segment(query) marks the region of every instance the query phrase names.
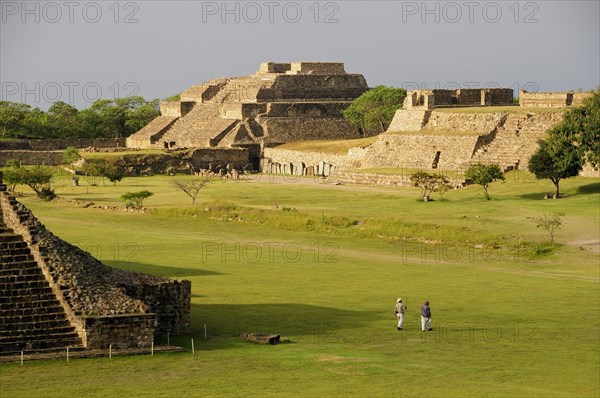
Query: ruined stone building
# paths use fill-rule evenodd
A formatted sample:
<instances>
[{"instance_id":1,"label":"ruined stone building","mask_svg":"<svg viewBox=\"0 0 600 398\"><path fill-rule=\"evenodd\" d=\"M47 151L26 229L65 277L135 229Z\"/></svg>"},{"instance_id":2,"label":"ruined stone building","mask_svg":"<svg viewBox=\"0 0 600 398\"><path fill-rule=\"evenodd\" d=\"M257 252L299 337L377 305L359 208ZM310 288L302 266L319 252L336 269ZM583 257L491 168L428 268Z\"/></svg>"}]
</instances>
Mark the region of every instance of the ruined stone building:
<instances>
[{"instance_id":1,"label":"ruined stone building","mask_svg":"<svg viewBox=\"0 0 600 398\"><path fill-rule=\"evenodd\" d=\"M254 149L254 163L258 163L256 146L270 146L296 140L351 138L360 137L359 131L342 118L341 111L369 88L362 74L346 74L343 63L315 63L309 62L275 63L261 63L259 71L251 76L213 79L198 86L193 86L181 93L179 101L161 101L161 114L138 132L127 139L128 147L147 148L215 147L244 147Z\"/></svg>"},{"instance_id":2,"label":"ruined stone building","mask_svg":"<svg viewBox=\"0 0 600 398\"><path fill-rule=\"evenodd\" d=\"M0 192L0 355L22 352L36 352L66 348L81 349L117 348L150 347L156 335L189 333L190 324L191 283L111 268L103 264L87 253L53 235L38 221L28 209L5 192Z\"/></svg>"}]
</instances>

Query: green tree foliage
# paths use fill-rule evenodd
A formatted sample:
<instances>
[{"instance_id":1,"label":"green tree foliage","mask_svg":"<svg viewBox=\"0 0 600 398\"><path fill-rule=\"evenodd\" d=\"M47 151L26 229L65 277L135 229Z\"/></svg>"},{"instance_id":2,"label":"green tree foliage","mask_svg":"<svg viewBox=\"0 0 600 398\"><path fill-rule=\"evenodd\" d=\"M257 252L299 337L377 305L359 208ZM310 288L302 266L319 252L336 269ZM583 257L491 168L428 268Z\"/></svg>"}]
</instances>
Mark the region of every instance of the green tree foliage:
<instances>
[{"instance_id":1,"label":"green tree foliage","mask_svg":"<svg viewBox=\"0 0 600 398\"><path fill-rule=\"evenodd\" d=\"M84 168L84 172L88 178L90 185L96 186L100 177L102 180L102 184L105 185L105 177L111 182L116 185L116 183L122 180L124 176L123 172L113 163L109 162L105 160L100 160L98 161L88 162Z\"/></svg>"},{"instance_id":2,"label":"green tree foliage","mask_svg":"<svg viewBox=\"0 0 600 398\"><path fill-rule=\"evenodd\" d=\"M348 108L343 111L344 118L363 132L374 131L384 132L387 128L392 120L396 110L402 107L406 93L405 89L382 86L377 86L358 97Z\"/></svg>"},{"instance_id":3,"label":"green tree foliage","mask_svg":"<svg viewBox=\"0 0 600 398\"><path fill-rule=\"evenodd\" d=\"M63 156L62 157L63 163L67 165L72 169L74 169L74 163L78 161L81 157L79 153L78 149L72 146L68 146L63 152Z\"/></svg>"},{"instance_id":4,"label":"green tree foliage","mask_svg":"<svg viewBox=\"0 0 600 398\"><path fill-rule=\"evenodd\" d=\"M188 181L180 180L172 180L171 185L180 190L190 197L192 201L192 205L194 204L201 189L205 187L209 180L208 178L197 178L199 179L187 180Z\"/></svg>"},{"instance_id":5,"label":"green tree foliage","mask_svg":"<svg viewBox=\"0 0 600 398\"><path fill-rule=\"evenodd\" d=\"M529 218L536 223L536 227L546 230L549 235L551 244L554 244L554 240L555 232L563 225L563 221L564 213L552 213L539 216Z\"/></svg>"},{"instance_id":6,"label":"green tree foliage","mask_svg":"<svg viewBox=\"0 0 600 398\"><path fill-rule=\"evenodd\" d=\"M570 143L577 143L577 148L580 153L581 160L586 160L596 167L600 166L600 88L598 88L591 97L585 100L582 106L569 109L565 114L562 122L554 127L549 132L550 137L560 137L561 142Z\"/></svg>"},{"instance_id":7,"label":"green tree foliage","mask_svg":"<svg viewBox=\"0 0 600 398\"><path fill-rule=\"evenodd\" d=\"M484 190L484 195L486 200L490 200L490 196L488 190L491 183L495 181L504 181L505 179L504 175L502 171L498 165L494 164L485 164L478 162L478 163L470 165L468 169L465 172L465 177L471 180L475 183L482 186Z\"/></svg>"},{"instance_id":8,"label":"green tree foliage","mask_svg":"<svg viewBox=\"0 0 600 398\"><path fill-rule=\"evenodd\" d=\"M89 108L81 110L61 101L57 101L45 113L38 108L32 109L29 105L7 101L0 101L0 138L107 138L126 137L138 131L149 122L160 114L158 107L158 99L147 101L139 95L111 100L101 99L94 102Z\"/></svg>"},{"instance_id":9,"label":"green tree foliage","mask_svg":"<svg viewBox=\"0 0 600 398\"><path fill-rule=\"evenodd\" d=\"M549 179L554 184L555 188L554 198L560 197L559 182L563 179L573 177L578 175L582 168L581 150L566 135L551 134L547 140L542 140L538 141L539 147L529 160L528 169L538 179Z\"/></svg>"},{"instance_id":10,"label":"green tree foliage","mask_svg":"<svg viewBox=\"0 0 600 398\"><path fill-rule=\"evenodd\" d=\"M450 181L444 176L440 174L431 174L424 171L419 171L411 175L410 180L415 186L421 189L421 196L425 202L429 202L431 193L436 192L443 198L444 193L448 191L451 187Z\"/></svg>"},{"instance_id":11,"label":"green tree foliage","mask_svg":"<svg viewBox=\"0 0 600 398\"><path fill-rule=\"evenodd\" d=\"M143 201L153 195L153 193L146 190L135 192L128 192L122 195L121 194L121 199L125 201L127 208L142 209L143 207Z\"/></svg>"},{"instance_id":12,"label":"green tree foliage","mask_svg":"<svg viewBox=\"0 0 600 398\"><path fill-rule=\"evenodd\" d=\"M31 188L39 198L46 201L50 201L56 197L54 190L50 187L54 177L54 173L52 169L46 166L37 165L32 168L19 167L18 164L14 164L10 167L7 167L4 171L4 179L8 185L12 187L11 190L15 189L16 185L25 185Z\"/></svg>"}]
</instances>

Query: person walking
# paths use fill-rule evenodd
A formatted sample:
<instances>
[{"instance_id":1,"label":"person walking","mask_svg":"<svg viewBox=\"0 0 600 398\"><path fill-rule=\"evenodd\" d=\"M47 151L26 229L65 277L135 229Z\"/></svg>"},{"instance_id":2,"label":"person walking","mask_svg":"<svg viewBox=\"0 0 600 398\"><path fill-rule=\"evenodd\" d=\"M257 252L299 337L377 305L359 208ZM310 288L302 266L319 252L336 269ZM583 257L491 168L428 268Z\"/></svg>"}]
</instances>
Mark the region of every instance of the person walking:
<instances>
[{"instance_id":1,"label":"person walking","mask_svg":"<svg viewBox=\"0 0 600 398\"><path fill-rule=\"evenodd\" d=\"M404 318L404 313L407 308L407 306L402 302L402 298L398 298L396 303L395 310L395 314L398 322L397 325L397 330L402 330Z\"/></svg>"},{"instance_id":2,"label":"person walking","mask_svg":"<svg viewBox=\"0 0 600 398\"><path fill-rule=\"evenodd\" d=\"M426 331L426 326L429 331L433 330L431 323L431 311L429 305L429 301L425 301L421 309L421 327L422 331Z\"/></svg>"}]
</instances>

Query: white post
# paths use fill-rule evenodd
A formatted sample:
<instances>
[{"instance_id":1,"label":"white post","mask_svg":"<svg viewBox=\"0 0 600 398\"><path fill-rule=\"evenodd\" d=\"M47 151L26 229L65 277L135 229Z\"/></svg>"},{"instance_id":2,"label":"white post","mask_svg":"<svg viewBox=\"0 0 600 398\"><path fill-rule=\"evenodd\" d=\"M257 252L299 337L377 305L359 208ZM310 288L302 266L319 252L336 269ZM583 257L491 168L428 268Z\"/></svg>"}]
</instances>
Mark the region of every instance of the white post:
<instances>
[{"instance_id":1,"label":"white post","mask_svg":"<svg viewBox=\"0 0 600 398\"><path fill-rule=\"evenodd\" d=\"M152 342L151 345L151 354L153 357L154 353L154 342Z\"/></svg>"},{"instance_id":2,"label":"white post","mask_svg":"<svg viewBox=\"0 0 600 398\"><path fill-rule=\"evenodd\" d=\"M67 345L66 352L67 358L67 362L69 362L69 348Z\"/></svg>"},{"instance_id":3,"label":"white post","mask_svg":"<svg viewBox=\"0 0 600 398\"><path fill-rule=\"evenodd\" d=\"M24 356L24 354L22 350L21 352L21 366L23 366Z\"/></svg>"},{"instance_id":4,"label":"white post","mask_svg":"<svg viewBox=\"0 0 600 398\"><path fill-rule=\"evenodd\" d=\"M207 327L205 323L204 325L204 335L206 341L207 338Z\"/></svg>"},{"instance_id":5,"label":"white post","mask_svg":"<svg viewBox=\"0 0 600 398\"><path fill-rule=\"evenodd\" d=\"M113 358L112 357L112 344L110 344L109 347L109 359Z\"/></svg>"},{"instance_id":6,"label":"white post","mask_svg":"<svg viewBox=\"0 0 600 398\"><path fill-rule=\"evenodd\" d=\"M192 338L191 341L192 354L196 353L195 352L194 344L194 340Z\"/></svg>"}]
</instances>

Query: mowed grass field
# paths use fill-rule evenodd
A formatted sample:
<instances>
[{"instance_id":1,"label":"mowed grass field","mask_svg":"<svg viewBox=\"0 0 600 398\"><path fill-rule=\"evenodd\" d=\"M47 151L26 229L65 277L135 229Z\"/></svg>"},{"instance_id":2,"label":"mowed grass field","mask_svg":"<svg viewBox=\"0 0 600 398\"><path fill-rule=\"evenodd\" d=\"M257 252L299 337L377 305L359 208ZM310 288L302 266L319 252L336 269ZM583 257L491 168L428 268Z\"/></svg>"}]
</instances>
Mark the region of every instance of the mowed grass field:
<instances>
[{"instance_id":1,"label":"mowed grass field","mask_svg":"<svg viewBox=\"0 0 600 398\"><path fill-rule=\"evenodd\" d=\"M212 182L201 192L196 205L169 184L170 176L128 178L116 185L71 187L65 177L58 182L57 193L66 200L83 200L105 205L120 205L121 193L146 189L155 193L144 204L152 210L142 214L81 207L69 201L40 202L26 190L21 199L55 234L87 250L111 266L192 281L192 334L170 339L189 350L183 353L87 359L0 364L0 392L2 397L137 396L470 396L597 397L599 393L600 279L598 244L600 237L600 180L588 178L567 179L560 186L565 197L559 200L540 199L553 187L548 181L537 181L525 173L508 173L506 183L491 185L492 201L485 201L478 185L446 193L447 201L417 202L418 189L306 184L306 179L274 179L264 175L242 182ZM547 243L547 234L527 218L553 212L565 213L565 226L558 231L554 248ZM260 346L240 341L241 332L279 333L292 341L278 346ZM426 298L431 302L434 331L420 332L419 308ZM398 333L393 308L399 295L408 302L404 331ZM191 337L195 342L195 356L190 351ZM204 324L210 336L204 340Z\"/></svg>"}]
</instances>

